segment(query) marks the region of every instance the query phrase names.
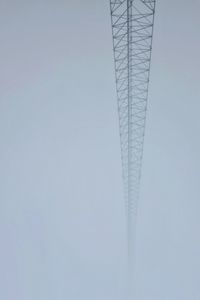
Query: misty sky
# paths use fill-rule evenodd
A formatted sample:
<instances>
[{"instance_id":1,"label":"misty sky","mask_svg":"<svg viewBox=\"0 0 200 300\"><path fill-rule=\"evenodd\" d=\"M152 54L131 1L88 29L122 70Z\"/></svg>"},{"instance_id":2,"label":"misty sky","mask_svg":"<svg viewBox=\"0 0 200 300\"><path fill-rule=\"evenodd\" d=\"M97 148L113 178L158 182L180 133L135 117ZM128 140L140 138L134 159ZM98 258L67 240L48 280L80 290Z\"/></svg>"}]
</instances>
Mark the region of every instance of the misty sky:
<instances>
[{"instance_id":1,"label":"misty sky","mask_svg":"<svg viewBox=\"0 0 200 300\"><path fill-rule=\"evenodd\" d=\"M120 151L117 108L114 75L110 13L108 0L53 0L0 0L0 234L0 300L124 300L126 293L126 250L125 209L122 190ZM199 0L184 1L180 0L169 1L159 0L156 7L152 60L141 189L137 227L135 300L200 300L200 294L200 153L200 91L199 86L200 54L200 4Z\"/></svg>"}]
</instances>

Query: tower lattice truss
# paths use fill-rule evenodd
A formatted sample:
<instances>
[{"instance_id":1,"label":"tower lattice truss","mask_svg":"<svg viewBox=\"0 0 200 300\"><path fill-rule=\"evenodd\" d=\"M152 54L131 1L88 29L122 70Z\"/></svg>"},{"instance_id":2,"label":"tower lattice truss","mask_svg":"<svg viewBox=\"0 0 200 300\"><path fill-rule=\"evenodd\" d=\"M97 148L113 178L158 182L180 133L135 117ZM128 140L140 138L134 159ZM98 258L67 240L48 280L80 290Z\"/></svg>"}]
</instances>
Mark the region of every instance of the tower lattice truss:
<instances>
[{"instance_id":1,"label":"tower lattice truss","mask_svg":"<svg viewBox=\"0 0 200 300\"><path fill-rule=\"evenodd\" d=\"M139 194L144 137L148 92L150 66L152 45L152 40L155 5L155 1L151 0L110 0L113 41L114 56L115 64L116 83L118 107L120 131L121 150L124 188L126 204L128 226L129 230L132 222L133 224L137 211L137 205Z\"/></svg>"}]
</instances>

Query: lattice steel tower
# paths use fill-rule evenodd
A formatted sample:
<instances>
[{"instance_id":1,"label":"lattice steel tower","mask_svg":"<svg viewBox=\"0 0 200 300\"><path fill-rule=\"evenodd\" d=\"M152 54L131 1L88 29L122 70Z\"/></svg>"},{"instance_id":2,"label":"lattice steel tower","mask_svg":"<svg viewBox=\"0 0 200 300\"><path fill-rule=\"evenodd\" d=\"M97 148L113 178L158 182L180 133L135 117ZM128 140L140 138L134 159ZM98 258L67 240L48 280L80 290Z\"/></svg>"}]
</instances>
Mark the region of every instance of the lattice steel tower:
<instances>
[{"instance_id":1,"label":"lattice steel tower","mask_svg":"<svg viewBox=\"0 0 200 300\"><path fill-rule=\"evenodd\" d=\"M111 18L112 25L113 43L115 65L116 83L118 107L120 132L121 150L124 190L126 204L127 224L129 270L132 274L133 268L135 231L137 208L139 194L143 148L148 92L150 66L152 45L153 24L154 22L155 0L110 0Z\"/></svg>"}]
</instances>

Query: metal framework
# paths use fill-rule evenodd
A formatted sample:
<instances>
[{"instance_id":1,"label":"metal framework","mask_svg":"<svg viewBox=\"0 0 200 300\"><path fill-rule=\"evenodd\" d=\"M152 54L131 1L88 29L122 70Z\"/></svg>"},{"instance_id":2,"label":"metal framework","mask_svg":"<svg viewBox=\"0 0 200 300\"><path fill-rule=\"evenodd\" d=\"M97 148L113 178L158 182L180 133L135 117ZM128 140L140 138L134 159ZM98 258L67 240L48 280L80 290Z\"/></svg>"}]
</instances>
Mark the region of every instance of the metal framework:
<instances>
[{"instance_id":1,"label":"metal framework","mask_svg":"<svg viewBox=\"0 0 200 300\"><path fill-rule=\"evenodd\" d=\"M118 106L120 134L122 163L124 190L126 205L127 223L129 259L133 260L135 226L136 222L137 204L139 196L139 192L144 138L146 113L148 93L149 78L152 44L153 25L154 21L155 4L155 0L110 0L111 20L112 24L113 44L115 67L116 83Z\"/></svg>"}]
</instances>

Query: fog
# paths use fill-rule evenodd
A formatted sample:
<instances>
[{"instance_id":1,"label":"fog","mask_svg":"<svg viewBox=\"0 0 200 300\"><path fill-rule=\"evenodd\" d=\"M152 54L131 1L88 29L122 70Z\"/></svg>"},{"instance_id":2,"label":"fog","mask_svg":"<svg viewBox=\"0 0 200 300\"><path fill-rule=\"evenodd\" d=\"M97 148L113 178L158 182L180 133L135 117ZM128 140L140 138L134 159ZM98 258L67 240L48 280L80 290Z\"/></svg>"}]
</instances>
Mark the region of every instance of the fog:
<instances>
[{"instance_id":1,"label":"fog","mask_svg":"<svg viewBox=\"0 0 200 300\"><path fill-rule=\"evenodd\" d=\"M115 86L109 1L85 0L47 1L1 0L0 21L0 219L0 300L61 300L65 299L76 300L121 300L126 298L126 236L125 209L122 187L119 132ZM200 66L199 1L157 1L156 9L148 107L141 189L137 225L135 281L135 300L200 300L200 242L199 238L200 222L200 191L199 187L200 167L200 142L199 138L200 126L199 112L200 108L199 73Z\"/></svg>"}]
</instances>

